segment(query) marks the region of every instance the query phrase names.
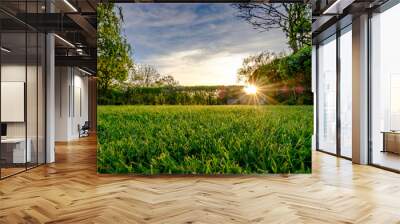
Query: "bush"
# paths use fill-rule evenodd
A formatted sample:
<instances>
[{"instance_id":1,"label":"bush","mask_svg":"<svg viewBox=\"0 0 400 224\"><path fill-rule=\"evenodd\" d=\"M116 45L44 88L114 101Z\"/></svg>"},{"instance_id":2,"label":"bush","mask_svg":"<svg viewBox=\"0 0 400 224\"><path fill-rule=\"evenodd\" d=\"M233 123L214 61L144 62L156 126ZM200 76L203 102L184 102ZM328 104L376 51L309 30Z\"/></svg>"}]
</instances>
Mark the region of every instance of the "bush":
<instances>
[{"instance_id":1,"label":"bush","mask_svg":"<svg viewBox=\"0 0 400 224\"><path fill-rule=\"evenodd\" d=\"M275 99L279 104L294 105L313 105L313 95L311 89L311 65L312 47L304 47L296 53L287 56L274 59L269 63L261 66L255 70L249 80L253 83L264 86L273 86L274 91L267 92L267 95L271 98Z\"/></svg>"},{"instance_id":2,"label":"bush","mask_svg":"<svg viewBox=\"0 0 400 224\"><path fill-rule=\"evenodd\" d=\"M243 86L188 86L166 87L137 87L133 86L128 88L116 87L107 91L99 92L98 104L103 105L216 105L239 104L249 104L249 102L243 91ZM275 100L274 102L264 101L259 101L264 104L312 104L312 93L311 96L311 100L298 100L301 99L308 99L310 94L307 92L296 92L295 86L287 89L278 88L273 90L269 89L262 93L260 96L267 95Z\"/></svg>"}]
</instances>

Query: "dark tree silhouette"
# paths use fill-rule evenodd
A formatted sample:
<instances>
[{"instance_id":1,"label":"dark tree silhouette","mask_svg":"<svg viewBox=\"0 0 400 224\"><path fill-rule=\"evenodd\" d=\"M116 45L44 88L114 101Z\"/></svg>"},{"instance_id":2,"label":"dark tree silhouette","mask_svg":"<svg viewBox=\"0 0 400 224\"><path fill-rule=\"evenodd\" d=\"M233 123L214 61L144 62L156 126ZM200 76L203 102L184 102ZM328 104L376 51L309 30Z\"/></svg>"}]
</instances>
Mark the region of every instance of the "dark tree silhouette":
<instances>
[{"instance_id":1,"label":"dark tree silhouette","mask_svg":"<svg viewBox=\"0 0 400 224\"><path fill-rule=\"evenodd\" d=\"M311 9L309 4L301 3L237 3L232 5L238 10L237 16L245 20L255 28L261 31L267 31L273 29L281 29L285 34L288 39L288 45L293 51L295 53L304 46L311 46Z\"/></svg>"}]
</instances>

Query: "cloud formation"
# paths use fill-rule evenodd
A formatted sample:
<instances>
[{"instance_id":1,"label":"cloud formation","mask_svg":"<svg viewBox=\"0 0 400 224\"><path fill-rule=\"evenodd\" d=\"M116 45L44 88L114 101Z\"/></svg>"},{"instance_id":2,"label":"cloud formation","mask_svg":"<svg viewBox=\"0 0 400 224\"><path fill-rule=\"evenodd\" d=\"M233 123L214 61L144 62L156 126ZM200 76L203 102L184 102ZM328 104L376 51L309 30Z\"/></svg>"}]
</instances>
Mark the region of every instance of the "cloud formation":
<instances>
[{"instance_id":1,"label":"cloud formation","mask_svg":"<svg viewBox=\"0 0 400 224\"><path fill-rule=\"evenodd\" d=\"M161 74L172 75L183 85L236 84L236 73L241 64L244 57L266 50L281 52L287 50L285 36L281 31L277 30L262 32L255 30L248 24L235 16L236 10L229 4L194 4L190 3L182 4L150 4L142 3L138 4L119 4L123 9L125 21L124 26L124 31L134 50L134 58L137 63L150 64L157 68Z\"/></svg>"}]
</instances>

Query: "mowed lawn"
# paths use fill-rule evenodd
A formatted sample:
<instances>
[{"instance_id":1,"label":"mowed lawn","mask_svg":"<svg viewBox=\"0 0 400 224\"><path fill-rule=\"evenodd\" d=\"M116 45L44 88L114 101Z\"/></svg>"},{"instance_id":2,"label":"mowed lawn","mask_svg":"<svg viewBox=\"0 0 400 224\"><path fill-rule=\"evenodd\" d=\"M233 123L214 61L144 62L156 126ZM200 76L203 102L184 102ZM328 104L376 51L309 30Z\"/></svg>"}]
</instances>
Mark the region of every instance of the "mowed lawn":
<instances>
[{"instance_id":1,"label":"mowed lawn","mask_svg":"<svg viewBox=\"0 0 400 224\"><path fill-rule=\"evenodd\" d=\"M311 173L311 140L313 128L313 106L228 106L98 106L98 173L171 174L221 174L282 173Z\"/></svg>"}]
</instances>

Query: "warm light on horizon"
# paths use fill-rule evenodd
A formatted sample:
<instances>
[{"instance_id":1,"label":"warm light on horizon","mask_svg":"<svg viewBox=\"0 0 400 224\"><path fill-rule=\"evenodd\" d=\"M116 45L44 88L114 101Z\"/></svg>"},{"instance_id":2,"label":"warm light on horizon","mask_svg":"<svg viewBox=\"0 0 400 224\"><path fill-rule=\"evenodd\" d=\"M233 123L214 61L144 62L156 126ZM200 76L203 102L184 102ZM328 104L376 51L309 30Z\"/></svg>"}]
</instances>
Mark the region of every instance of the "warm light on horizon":
<instances>
[{"instance_id":1,"label":"warm light on horizon","mask_svg":"<svg viewBox=\"0 0 400 224\"><path fill-rule=\"evenodd\" d=\"M244 84L237 81L237 70L241 67L243 60L246 56L246 54L232 54L228 52L221 52L211 55L203 56L204 50L198 49L194 50L173 52L168 54L159 55L157 59L152 59L149 61L145 60L140 63L155 65L158 71L162 74L169 74L182 85L186 86L207 85L237 85ZM177 60L182 63L176 64Z\"/></svg>"},{"instance_id":2,"label":"warm light on horizon","mask_svg":"<svg viewBox=\"0 0 400 224\"><path fill-rule=\"evenodd\" d=\"M257 88L255 85L249 85L244 87L244 92L248 95L253 95L257 94L258 89Z\"/></svg>"}]
</instances>

